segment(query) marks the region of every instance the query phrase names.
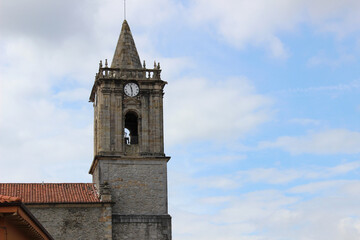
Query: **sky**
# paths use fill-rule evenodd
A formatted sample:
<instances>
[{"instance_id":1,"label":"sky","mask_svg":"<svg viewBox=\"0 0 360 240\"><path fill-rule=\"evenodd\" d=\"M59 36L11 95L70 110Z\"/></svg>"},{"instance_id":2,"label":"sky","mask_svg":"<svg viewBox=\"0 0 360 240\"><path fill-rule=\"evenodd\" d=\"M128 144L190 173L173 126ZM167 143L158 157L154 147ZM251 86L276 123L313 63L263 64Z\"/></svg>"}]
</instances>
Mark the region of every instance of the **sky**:
<instances>
[{"instance_id":1,"label":"sky","mask_svg":"<svg viewBox=\"0 0 360 240\"><path fill-rule=\"evenodd\" d=\"M154 60L161 63L163 79L168 82L164 95L165 153L172 158L168 164L169 196L169 212L173 218L173 240L322 240L360 240L360 64L360 1L356 0L191 0L128 0L126 15L141 59L151 66ZM92 182L88 173L93 155L93 109L88 100L100 60L112 58L123 20L123 0L105 0L51 1L45 0L0 0L0 182Z\"/></svg>"}]
</instances>

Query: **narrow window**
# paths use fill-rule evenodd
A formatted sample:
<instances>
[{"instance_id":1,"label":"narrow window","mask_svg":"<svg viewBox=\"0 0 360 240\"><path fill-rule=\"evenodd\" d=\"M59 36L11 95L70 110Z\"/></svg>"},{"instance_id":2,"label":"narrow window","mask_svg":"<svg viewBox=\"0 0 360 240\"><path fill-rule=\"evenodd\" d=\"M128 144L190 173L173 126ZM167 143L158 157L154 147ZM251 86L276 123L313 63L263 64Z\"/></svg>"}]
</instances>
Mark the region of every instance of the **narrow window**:
<instances>
[{"instance_id":1,"label":"narrow window","mask_svg":"<svg viewBox=\"0 0 360 240\"><path fill-rule=\"evenodd\" d=\"M138 144L138 118L135 112L128 112L125 116L125 127L124 131L125 137L124 135L125 141L125 143L130 145L133 144Z\"/></svg>"}]
</instances>

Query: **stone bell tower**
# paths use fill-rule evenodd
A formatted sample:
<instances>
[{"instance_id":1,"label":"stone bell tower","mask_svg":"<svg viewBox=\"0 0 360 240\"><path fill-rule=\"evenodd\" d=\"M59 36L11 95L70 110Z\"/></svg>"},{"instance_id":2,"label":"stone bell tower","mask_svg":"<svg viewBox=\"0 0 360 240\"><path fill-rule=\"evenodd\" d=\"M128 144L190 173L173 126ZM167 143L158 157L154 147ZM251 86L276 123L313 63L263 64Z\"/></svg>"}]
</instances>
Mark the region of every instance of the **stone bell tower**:
<instances>
[{"instance_id":1,"label":"stone bell tower","mask_svg":"<svg viewBox=\"0 0 360 240\"><path fill-rule=\"evenodd\" d=\"M90 99L94 107L94 158L90 170L101 197L106 201L111 200L114 204L112 208L112 225L113 239L144 240L171 240L171 218L168 213L167 192L167 162L171 159L164 154L163 121L163 88L168 83L160 79L160 64L154 64L154 69L147 69L144 62L142 66L128 23L124 20L111 66L105 61L104 65L100 62L99 71L96 75L95 81L91 92Z\"/></svg>"}]
</instances>

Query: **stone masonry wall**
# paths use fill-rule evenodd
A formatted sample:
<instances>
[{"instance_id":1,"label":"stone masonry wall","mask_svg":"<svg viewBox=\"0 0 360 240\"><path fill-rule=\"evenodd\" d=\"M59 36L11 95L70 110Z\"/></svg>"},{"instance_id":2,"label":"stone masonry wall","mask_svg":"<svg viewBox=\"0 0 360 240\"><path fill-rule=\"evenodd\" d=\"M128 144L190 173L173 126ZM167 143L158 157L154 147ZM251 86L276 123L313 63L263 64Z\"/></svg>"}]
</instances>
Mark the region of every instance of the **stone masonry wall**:
<instances>
[{"instance_id":1,"label":"stone masonry wall","mask_svg":"<svg viewBox=\"0 0 360 240\"><path fill-rule=\"evenodd\" d=\"M171 240L171 218L169 215L157 216L148 215L138 216L113 215L113 239L116 240Z\"/></svg>"},{"instance_id":2,"label":"stone masonry wall","mask_svg":"<svg viewBox=\"0 0 360 240\"><path fill-rule=\"evenodd\" d=\"M52 204L50 205L27 205L27 206L33 214L53 237L56 240L112 240L112 221L111 208L110 204L100 204L94 205L84 204L80 205L70 204L66 205L62 204Z\"/></svg>"},{"instance_id":3,"label":"stone masonry wall","mask_svg":"<svg viewBox=\"0 0 360 240\"><path fill-rule=\"evenodd\" d=\"M107 182L109 183L112 200L115 204L112 210L114 214L130 215L161 215L168 214L167 203L167 162L165 158L155 159L142 159L125 160L99 160L95 172L101 172L100 184Z\"/></svg>"}]
</instances>

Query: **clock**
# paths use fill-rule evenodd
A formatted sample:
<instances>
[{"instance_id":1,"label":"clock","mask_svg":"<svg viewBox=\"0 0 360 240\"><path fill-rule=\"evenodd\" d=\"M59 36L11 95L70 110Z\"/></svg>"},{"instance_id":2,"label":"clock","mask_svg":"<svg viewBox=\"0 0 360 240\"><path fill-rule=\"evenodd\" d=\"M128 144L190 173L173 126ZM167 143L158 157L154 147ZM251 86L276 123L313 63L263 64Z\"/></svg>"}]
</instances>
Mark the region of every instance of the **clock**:
<instances>
[{"instance_id":1,"label":"clock","mask_svg":"<svg viewBox=\"0 0 360 240\"><path fill-rule=\"evenodd\" d=\"M136 97L134 96L138 95L139 91L139 86L135 83L127 83L124 87L124 91L127 96L132 97Z\"/></svg>"}]
</instances>

